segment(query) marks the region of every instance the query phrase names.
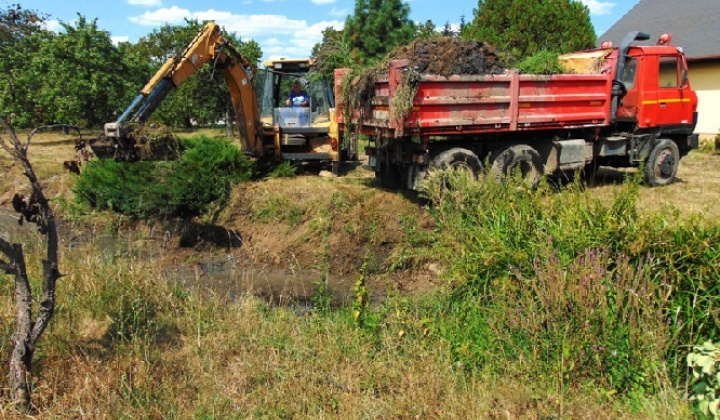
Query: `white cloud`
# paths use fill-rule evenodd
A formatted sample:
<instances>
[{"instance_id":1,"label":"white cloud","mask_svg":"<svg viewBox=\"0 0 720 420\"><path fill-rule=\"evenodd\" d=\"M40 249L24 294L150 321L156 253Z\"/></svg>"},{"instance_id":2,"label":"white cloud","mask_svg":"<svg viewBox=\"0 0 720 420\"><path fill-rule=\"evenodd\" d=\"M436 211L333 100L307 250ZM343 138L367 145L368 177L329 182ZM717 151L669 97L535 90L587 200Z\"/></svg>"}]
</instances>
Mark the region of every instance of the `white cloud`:
<instances>
[{"instance_id":1,"label":"white cloud","mask_svg":"<svg viewBox=\"0 0 720 420\"><path fill-rule=\"evenodd\" d=\"M192 11L174 6L170 8L162 8L152 12L148 11L141 15L129 18L131 21L144 26L159 26L165 23L176 24L183 24L185 18L194 18L200 21L213 20L230 32L234 32L244 40L252 39L259 43L264 53L265 58L291 57L296 58L308 57L314 45L322 40L322 31L328 27L332 27L339 30L343 28L345 22L337 20L328 20L310 24L305 20L293 19L283 15L273 15L269 14L257 15L235 14L231 12L210 9L203 11Z\"/></svg>"},{"instance_id":2,"label":"white cloud","mask_svg":"<svg viewBox=\"0 0 720 420\"><path fill-rule=\"evenodd\" d=\"M171 8L164 8L158 9L152 12L148 11L139 16L129 17L130 21L145 26L157 26L165 23L176 24L184 23L184 18L188 18L192 17L192 13L186 9L182 9L176 6L172 6Z\"/></svg>"},{"instance_id":3,"label":"white cloud","mask_svg":"<svg viewBox=\"0 0 720 420\"><path fill-rule=\"evenodd\" d=\"M611 14L612 10L616 3L596 0L579 0L583 3L590 9L590 14L595 15L607 15Z\"/></svg>"},{"instance_id":4,"label":"white cloud","mask_svg":"<svg viewBox=\"0 0 720 420\"><path fill-rule=\"evenodd\" d=\"M129 37L127 36L112 36L111 39L114 45L118 45L120 43L125 42L129 42Z\"/></svg>"},{"instance_id":5,"label":"white cloud","mask_svg":"<svg viewBox=\"0 0 720 420\"><path fill-rule=\"evenodd\" d=\"M126 2L130 5L134 5L150 7L158 7L162 5L162 0L129 0Z\"/></svg>"},{"instance_id":6,"label":"white cloud","mask_svg":"<svg viewBox=\"0 0 720 420\"><path fill-rule=\"evenodd\" d=\"M337 17L346 17L349 13L348 14L348 9L339 9L335 7L333 7L330 12L328 12L329 17L330 16Z\"/></svg>"},{"instance_id":7,"label":"white cloud","mask_svg":"<svg viewBox=\"0 0 720 420\"><path fill-rule=\"evenodd\" d=\"M335 3L338 0L311 0L312 3L318 5L322 5Z\"/></svg>"},{"instance_id":8,"label":"white cloud","mask_svg":"<svg viewBox=\"0 0 720 420\"><path fill-rule=\"evenodd\" d=\"M52 20L48 20L44 21L43 25L45 30L56 32L56 33L64 29L60 23L57 19L50 19Z\"/></svg>"}]
</instances>

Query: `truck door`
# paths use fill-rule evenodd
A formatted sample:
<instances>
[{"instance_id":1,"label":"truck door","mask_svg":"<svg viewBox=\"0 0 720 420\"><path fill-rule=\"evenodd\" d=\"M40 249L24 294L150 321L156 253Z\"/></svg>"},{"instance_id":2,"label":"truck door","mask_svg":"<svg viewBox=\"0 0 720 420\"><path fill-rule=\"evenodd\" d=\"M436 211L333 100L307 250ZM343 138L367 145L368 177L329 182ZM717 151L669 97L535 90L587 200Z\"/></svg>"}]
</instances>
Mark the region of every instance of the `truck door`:
<instances>
[{"instance_id":1,"label":"truck door","mask_svg":"<svg viewBox=\"0 0 720 420\"><path fill-rule=\"evenodd\" d=\"M655 114L654 125L661 125L666 126L671 125L692 124L692 107L689 87L684 76L687 72L681 56L659 56L658 59L659 64L658 69L658 84L655 97L648 101L650 115Z\"/></svg>"},{"instance_id":2,"label":"truck door","mask_svg":"<svg viewBox=\"0 0 720 420\"><path fill-rule=\"evenodd\" d=\"M620 120L636 122L640 118L639 114L638 100L639 102L639 89L638 87L641 81L637 80L638 72L639 59L635 57L629 57L626 61L623 74L621 80L625 86L626 92L618 109L617 115Z\"/></svg>"}]
</instances>

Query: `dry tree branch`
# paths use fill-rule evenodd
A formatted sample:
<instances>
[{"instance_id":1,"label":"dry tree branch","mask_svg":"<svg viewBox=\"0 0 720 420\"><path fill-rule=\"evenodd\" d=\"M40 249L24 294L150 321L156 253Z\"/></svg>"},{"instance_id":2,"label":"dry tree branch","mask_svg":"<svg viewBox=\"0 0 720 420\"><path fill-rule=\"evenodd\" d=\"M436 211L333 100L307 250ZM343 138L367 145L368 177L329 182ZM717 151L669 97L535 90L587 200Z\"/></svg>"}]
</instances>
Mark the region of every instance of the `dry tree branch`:
<instances>
[{"instance_id":1,"label":"dry tree branch","mask_svg":"<svg viewBox=\"0 0 720 420\"><path fill-rule=\"evenodd\" d=\"M0 253L6 257L8 261L0 260L0 268L7 274L13 275L15 283L16 329L13 338L13 349L9 364L9 377L11 396L17 406L26 411L32 410L29 375L31 371L33 356L39 339L46 328L54 312L56 282L61 276L58 267L58 237L54 214L44 193L27 155L27 150L31 140L37 129L33 130L23 146L12 127L4 120L0 119L0 124L9 135L9 141L0 136L0 147L7 151L15 161L20 163L23 169L23 174L31 184L32 194L28 200L17 193L13 200L13 207L22 214L21 219L37 225L39 232L47 236L47 253L42 262L43 270L42 295L39 305L37 316L33 321L33 304L32 291L27 273L25 258L21 244L11 243L0 237Z\"/></svg>"}]
</instances>

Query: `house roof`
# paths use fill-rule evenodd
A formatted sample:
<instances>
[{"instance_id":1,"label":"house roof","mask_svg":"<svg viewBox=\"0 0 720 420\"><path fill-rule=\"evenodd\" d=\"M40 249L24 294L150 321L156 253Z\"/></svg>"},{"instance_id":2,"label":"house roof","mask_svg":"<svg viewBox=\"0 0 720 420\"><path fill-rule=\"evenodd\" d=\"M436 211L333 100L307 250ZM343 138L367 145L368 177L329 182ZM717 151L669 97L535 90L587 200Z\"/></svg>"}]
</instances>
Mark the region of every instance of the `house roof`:
<instances>
[{"instance_id":1,"label":"house roof","mask_svg":"<svg viewBox=\"0 0 720 420\"><path fill-rule=\"evenodd\" d=\"M604 41L612 41L614 45L619 45L626 34L633 31L641 31L650 34L650 40L638 43L638 45L653 45L662 33L669 32L673 35L671 45L682 46L688 59L720 58L720 5L718 0L642 0L607 31L598 38L598 45Z\"/></svg>"}]
</instances>

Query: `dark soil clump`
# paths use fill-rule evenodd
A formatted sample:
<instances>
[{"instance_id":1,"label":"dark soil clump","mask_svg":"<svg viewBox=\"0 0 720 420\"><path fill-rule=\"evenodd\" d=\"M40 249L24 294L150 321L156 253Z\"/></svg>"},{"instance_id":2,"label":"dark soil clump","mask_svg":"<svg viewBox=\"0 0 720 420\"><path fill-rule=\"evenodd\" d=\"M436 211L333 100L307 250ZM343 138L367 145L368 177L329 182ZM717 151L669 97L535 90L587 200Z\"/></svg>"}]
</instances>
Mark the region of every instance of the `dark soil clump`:
<instances>
[{"instance_id":1,"label":"dark soil clump","mask_svg":"<svg viewBox=\"0 0 720 420\"><path fill-rule=\"evenodd\" d=\"M450 36L430 39L418 39L406 46L399 47L390 53L387 60L404 59L410 59L413 67L418 73L427 73L448 76L454 74L470 75L483 74L502 74L506 66L499 60L494 48L480 41L464 41Z\"/></svg>"},{"instance_id":2,"label":"dark soil clump","mask_svg":"<svg viewBox=\"0 0 720 420\"><path fill-rule=\"evenodd\" d=\"M375 82L378 75L387 72L389 61L406 59L411 61L402 83L392 100L393 117L400 118L408 115L413 105L413 99L416 93L420 74L433 74L447 77L454 74L465 75L503 74L506 68L505 64L501 61L493 47L481 41L465 41L450 37L440 37L429 39L418 39L408 45L396 48L380 64L351 75L343 84L341 102L345 104L345 120L350 121L351 110L357 110L370 104L375 94Z\"/></svg>"}]
</instances>

